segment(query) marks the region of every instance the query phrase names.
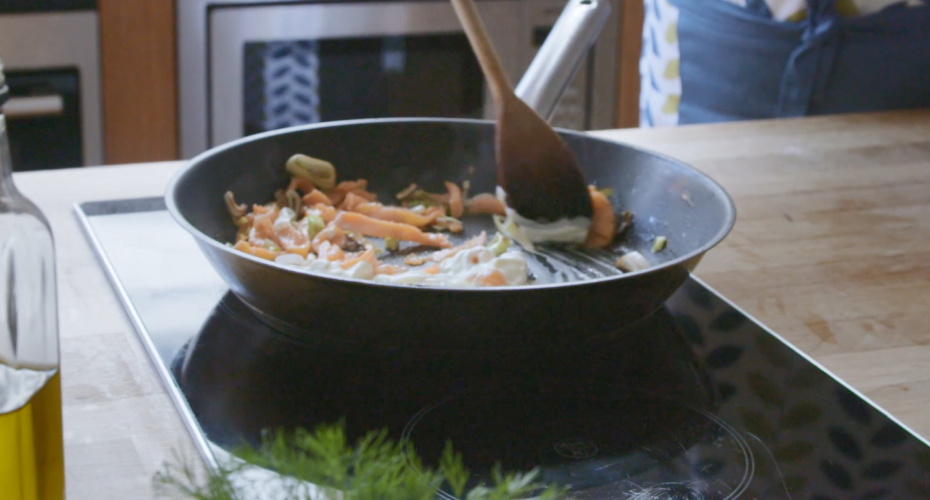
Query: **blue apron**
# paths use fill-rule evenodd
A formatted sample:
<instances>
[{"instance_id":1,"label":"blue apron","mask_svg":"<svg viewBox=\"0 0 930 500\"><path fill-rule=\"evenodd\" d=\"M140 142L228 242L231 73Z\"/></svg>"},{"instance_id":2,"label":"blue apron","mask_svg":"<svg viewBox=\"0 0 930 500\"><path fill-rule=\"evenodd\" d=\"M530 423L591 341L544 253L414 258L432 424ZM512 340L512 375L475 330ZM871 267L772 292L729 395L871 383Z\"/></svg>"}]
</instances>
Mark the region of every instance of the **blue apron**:
<instances>
[{"instance_id":1,"label":"blue apron","mask_svg":"<svg viewBox=\"0 0 930 500\"><path fill-rule=\"evenodd\" d=\"M722 0L669 0L679 11L678 31L682 93L679 109L679 124L788 117L926 107L930 107L930 6L908 8L899 4L866 16L847 18L838 17L833 0L808 0L807 20L791 23L771 19L763 2L749 2L755 8L743 8Z\"/></svg>"}]
</instances>

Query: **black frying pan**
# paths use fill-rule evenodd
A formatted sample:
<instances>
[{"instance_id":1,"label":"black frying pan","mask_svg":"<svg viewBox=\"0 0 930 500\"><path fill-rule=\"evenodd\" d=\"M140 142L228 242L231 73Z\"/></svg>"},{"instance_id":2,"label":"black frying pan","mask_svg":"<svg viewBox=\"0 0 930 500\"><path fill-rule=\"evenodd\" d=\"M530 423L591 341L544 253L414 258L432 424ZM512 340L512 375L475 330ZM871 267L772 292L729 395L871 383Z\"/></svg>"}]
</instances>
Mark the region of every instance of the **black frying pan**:
<instances>
[{"instance_id":1,"label":"black frying pan","mask_svg":"<svg viewBox=\"0 0 930 500\"><path fill-rule=\"evenodd\" d=\"M381 200L390 203L394 195L414 181L427 191L444 192L443 181L471 181L472 193L493 192L496 182L493 121L444 119L373 119L308 125L251 136L217 147L196 157L173 178L166 193L167 207L181 226L193 235L204 254L236 295L272 326L323 342L377 350L400 348L451 351L498 351L560 349L595 338L609 336L656 311L684 281L705 253L727 236L735 220L735 208L725 190L707 176L680 162L629 146L570 131L558 130L577 156L589 183L612 188L614 208L634 212L633 230L626 232L625 248L638 250L655 264L647 270L583 281L501 288L457 289L383 284L324 275L314 275L240 253L225 244L234 241L236 230L224 205L223 194L231 189L240 203L266 203L289 181L283 165L292 154L303 153L333 162L341 180L365 178ZM495 232L490 216L465 217L465 233L454 244L485 230ZM667 249L653 255L651 250L654 236L667 236Z\"/></svg>"}]
</instances>

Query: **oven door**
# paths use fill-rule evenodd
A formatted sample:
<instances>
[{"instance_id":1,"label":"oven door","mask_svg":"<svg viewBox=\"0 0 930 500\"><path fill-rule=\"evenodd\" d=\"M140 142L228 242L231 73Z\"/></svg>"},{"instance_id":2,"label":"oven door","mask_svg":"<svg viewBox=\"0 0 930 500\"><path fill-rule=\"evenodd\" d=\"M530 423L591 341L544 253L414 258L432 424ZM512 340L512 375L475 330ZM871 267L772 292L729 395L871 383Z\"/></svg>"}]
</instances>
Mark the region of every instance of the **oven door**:
<instances>
[{"instance_id":1,"label":"oven door","mask_svg":"<svg viewBox=\"0 0 930 500\"><path fill-rule=\"evenodd\" d=\"M2 110L7 120L12 164L15 171L39 170L75 167L84 165L81 121L79 72L77 68L50 68L32 71L7 71L6 80L11 97Z\"/></svg>"},{"instance_id":2,"label":"oven door","mask_svg":"<svg viewBox=\"0 0 930 500\"><path fill-rule=\"evenodd\" d=\"M100 63L97 12L80 10L63 12L0 14L0 51L7 75L12 99L5 107L14 166L15 170L31 170L104 164L102 113L100 81Z\"/></svg>"},{"instance_id":3,"label":"oven door","mask_svg":"<svg viewBox=\"0 0 930 500\"><path fill-rule=\"evenodd\" d=\"M212 8L209 15L209 139L213 146L247 135L300 124L347 119L408 116L433 117L491 118L493 110L480 68L449 2L391 2L387 3L234 5ZM497 0L478 3L482 17L511 80L517 81L532 54L524 36L528 29L525 0Z\"/></svg>"}]
</instances>

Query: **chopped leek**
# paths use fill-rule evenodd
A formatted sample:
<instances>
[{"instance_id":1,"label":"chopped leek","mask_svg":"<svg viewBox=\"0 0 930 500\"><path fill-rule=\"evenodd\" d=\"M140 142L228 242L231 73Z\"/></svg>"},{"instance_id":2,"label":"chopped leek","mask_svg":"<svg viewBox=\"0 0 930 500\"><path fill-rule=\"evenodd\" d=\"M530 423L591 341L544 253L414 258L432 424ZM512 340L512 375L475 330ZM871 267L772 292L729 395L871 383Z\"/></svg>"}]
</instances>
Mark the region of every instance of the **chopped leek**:
<instances>
[{"instance_id":1,"label":"chopped leek","mask_svg":"<svg viewBox=\"0 0 930 500\"><path fill-rule=\"evenodd\" d=\"M318 188L325 191L334 188L336 181L336 171L333 165L329 162L301 154L296 154L287 160L286 167L287 172L296 177L300 177L308 179Z\"/></svg>"},{"instance_id":2,"label":"chopped leek","mask_svg":"<svg viewBox=\"0 0 930 500\"><path fill-rule=\"evenodd\" d=\"M496 257L500 256L508 250L512 243L510 239L502 234L498 232L494 237L487 245L487 247L493 254Z\"/></svg>"},{"instance_id":3,"label":"chopped leek","mask_svg":"<svg viewBox=\"0 0 930 500\"><path fill-rule=\"evenodd\" d=\"M652 253L657 253L665 248L667 242L667 238L663 236L657 236L654 241L652 248Z\"/></svg>"},{"instance_id":4,"label":"chopped leek","mask_svg":"<svg viewBox=\"0 0 930 500\"><path fill-rule=\"evenodd\" d=\"M311 240L321 231L326 227L324 220L318 215L309 214L304 218L307 222L307 227L308 235Z\"/></svg>"}]
</instances>

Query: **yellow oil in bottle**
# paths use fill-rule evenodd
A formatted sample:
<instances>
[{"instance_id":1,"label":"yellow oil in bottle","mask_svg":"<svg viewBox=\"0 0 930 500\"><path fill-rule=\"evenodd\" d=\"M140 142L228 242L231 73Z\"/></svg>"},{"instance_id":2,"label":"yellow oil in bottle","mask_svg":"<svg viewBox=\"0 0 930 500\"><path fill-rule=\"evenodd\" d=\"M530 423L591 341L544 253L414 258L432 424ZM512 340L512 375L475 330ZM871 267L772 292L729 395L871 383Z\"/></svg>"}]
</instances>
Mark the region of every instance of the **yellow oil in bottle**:
<instances>
[{"instance_id":1,"label":"yellow oil in bottle","mask_svg":"<svg viewBox=\"0 0 930 500\"><path fill-rule=\"evenodd\" d=\"M14 411L0 415L0 500L63 500L65 491L60 376L57 372L24 406Z\"/></svg>"}]
</instances>

